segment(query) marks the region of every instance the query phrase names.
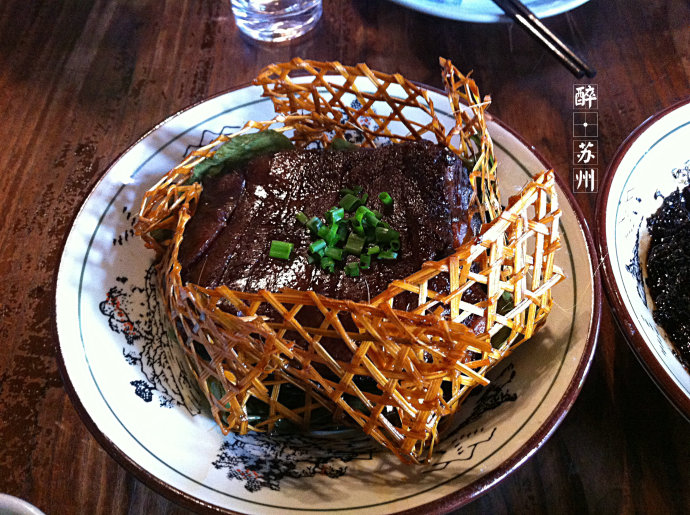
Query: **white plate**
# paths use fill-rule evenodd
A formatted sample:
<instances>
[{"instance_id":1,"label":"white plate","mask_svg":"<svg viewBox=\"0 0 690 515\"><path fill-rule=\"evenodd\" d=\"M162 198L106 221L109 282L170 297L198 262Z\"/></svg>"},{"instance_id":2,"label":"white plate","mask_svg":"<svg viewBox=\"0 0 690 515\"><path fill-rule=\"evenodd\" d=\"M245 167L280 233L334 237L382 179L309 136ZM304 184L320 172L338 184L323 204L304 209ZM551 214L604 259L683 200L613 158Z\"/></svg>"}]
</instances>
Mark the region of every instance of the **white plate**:
<instances>
[{"instance_id":1,"label":"white plate","mask_svg":"<svg viewBox=\"0 0 690 515\"><path fill-rule=\"evenodd\" d=\"M0 514L5 515L45 515L43 512L28 502L16 497L6 494L0 493Z\"/></svg>"},{"instance_id":2,"label":"white plate","mask_svg":"<svg viewBox=\"0 0 690 515\"><path fill-rule=\"evenodd\" d=\"M690 98L653 116L636 129L619 148L608 170L597 207L599 244L604 261L604 268L607 290L621 327L638 358L660 388L685 417L690 420L690 374L675 356L672 345L666 334L653 320L651 308L653 304L642 279L648 243L646 236L646 221L659 207L667 195L690 183Z\"/></svg>"},{"instance_id":3,"label":"white plate","mask_svg":"<svg viewBox=\"0 0 690 515\"><path fill-rule=\"evenodd\" d=\"M492 384L474 396L462 410L462 425L441 443L430 466L402 466L390 453L357 453L357 441L295 437L282 439L264 436L223 437L197 395L179 372L179 362L157 310L159 305L152 286L152 254L131 231L142 195L193 146L212 139L217 133L233 131L249 119L267 120L273 116L272 106L257 87L246 87L217 96L182 112L156 127L115 161L85 201L66 241L57 278L56 309L59 355L66 386L84 420L102 445L136 476L180 503L195 508L208 507L252 513L287 513L341 511L369 514L423 507L424 512L443 511L465 503L514 470L548 438L572 404L582 384L594 350L600 310L599 282L592 279L593 251L587 231L569 193L561 188L563 250L557 259L570 278L555 289L555 306L544 330L491 373ZM501 166L501 185L506 198L545 166L541 158L509 130L494 120L490 125ZM445 95L431 91L431 97L444 121L452 125Z\"/></svg>"},{"instance_id":4,"label":"white plate","mask_svg":"<svg viewBox=\"0 0 690 515\"><path fill-rule=\"evenodd\" d=\"M391 0L394 2L409 8L435 16L462 21L487 23L496 22L507 22L511 21L497 5L492 0ZM587 2L589 0L523 0L524 4L539 18L544 18L556 15L573 9Z\"/></svg>"}]
</instances>

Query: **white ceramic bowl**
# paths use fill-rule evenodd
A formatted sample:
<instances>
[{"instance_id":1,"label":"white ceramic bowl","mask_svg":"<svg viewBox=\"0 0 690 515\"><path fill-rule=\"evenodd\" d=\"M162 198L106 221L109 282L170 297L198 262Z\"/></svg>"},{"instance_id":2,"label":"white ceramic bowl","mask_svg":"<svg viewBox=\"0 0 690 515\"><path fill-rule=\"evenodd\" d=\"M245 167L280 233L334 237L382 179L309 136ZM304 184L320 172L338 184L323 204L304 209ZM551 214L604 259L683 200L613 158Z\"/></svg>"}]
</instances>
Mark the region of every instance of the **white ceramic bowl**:
<instances>
[{"instance_id":1,"label":"white ceramic bowl","mask_svg":"<svg viewBox=\"0 0 690 515\"><path fill-rule=\"evenodd\" d=\"M431 15L460 21L486 23L501 22L510 22L510 18L505 15L500 7L494 4L492 0L391 0L401 5ZM581 5L589 0L523 0L526 6L539 18L544 18L564 13Z\"/></svg>"},{"instance_id":2,"label":"white ceramic bowl","mask_svg":"<svg viewBox=\"0 0 690 515\"><path fill-rule=\"evenodd\" d=\"M594 275L595 252L589 231L567 185L558 184L563 249L556 259L569 278L553 290L555 305L544 328L490 373L491 384L467 400L457 421L458 425L438 446L431 464L417 467L403 466L388 452L372 452L355 439L325 435L279 437L254 434L224 437L179 366L179 358L159 313L160 304L153 287L152 254L131 231L143 193L194 146L206 143L219 132L235 131L248 119L270 119L274 114L270 100L261 96L261 87L246 87L216 96L176 115L156 127L115 161L85 201L66 240L56 284L56 330L59 340L59 361L66 388L84 421L98 440L120 463L147 484L191 509L265 514L349 512L364 515L414 510L424 513L442 513L470 501L516 469L542 445L556 428L576 399L594 353L601 306L599 277ZM534 149L496 119L488 120L499 163L503 199L515 193L536 173L549 167ZM430 90L430 95L444 123L453 123L446 94ZM364 80L357 87L372 88Z\"/></svg>"},{"instance_id":3,"label":"white ceramic bowl","mask_svg":"<svg viewBox=\"0 0 690 515\"><path fill-rule=\"evenodd\" d=\"M653 321L651 300L644 281L646 256L648 245L646 221L660 206L664 197L690 182L690 99L686 99L649 118L630 135L619 148L606 174L597 204L597 214L599 249L603 260L606 290L619 324L636 356L662 391L684 416L690 420L690 373L677 358L673 347L665 332Z\"/></svg>"},{"instance_id":4,"label":"white ceramic bowl","mask_svg":"<svg viewBox=\"0 0 690 515\"><path fill-rule=\"evenodd\" d=\"M43 512L28 502L16 497L6 494L0 493L0 515L44 515Z\"/></svg>"}]
</instances>

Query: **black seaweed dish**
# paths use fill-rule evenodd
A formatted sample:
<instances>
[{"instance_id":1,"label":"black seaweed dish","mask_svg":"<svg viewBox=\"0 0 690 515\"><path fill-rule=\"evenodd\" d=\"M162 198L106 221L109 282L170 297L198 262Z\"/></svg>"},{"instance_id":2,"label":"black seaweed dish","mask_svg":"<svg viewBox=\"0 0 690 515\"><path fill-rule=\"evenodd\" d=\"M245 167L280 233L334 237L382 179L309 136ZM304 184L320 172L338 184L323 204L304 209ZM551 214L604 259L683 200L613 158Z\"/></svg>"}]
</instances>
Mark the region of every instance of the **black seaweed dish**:
<instances>
[{"instance_id":1,"label":"black seaweed dish","mask_svg":"<svg viewBox=\"0 0 690 515\"><path fill-rule=\"evenodd\" d=\"M654 303L653 318L668 334L675 347L676 355L687 369L690 365L690 185L678 190L666 197L658 210L646 221L651 239L646 262L647 268L647 285Z\"/></svg>"},{"instance_id":2,"label":"black seaweed dish","mask_svg":"<svg viewBox=\"0 0 690 515\"><path fill-rule=\"evenodd\" d=\"M630 347L642 365L663 393L685 418L690 420L690 397L687 392L671 374L643 333L636 324L636 317L624 300L622 286L615 277L614 268L620 264L613 261L611 250L614 248L614 242L609 240L610 224L606 219L621 200L616 195L615 179L630 172L629 165L624 160L637 145L645 145L640 138L669 115L675 116L679 109L684 109L690 102L689 98L680 101L651 116L635 129L621 144L611 160L600 186L596 206L596 215L598 244L606 290L611 306L615 313L615 319ZM656 180L650 177L650 181Z\"/></svg>"}]
</instances>

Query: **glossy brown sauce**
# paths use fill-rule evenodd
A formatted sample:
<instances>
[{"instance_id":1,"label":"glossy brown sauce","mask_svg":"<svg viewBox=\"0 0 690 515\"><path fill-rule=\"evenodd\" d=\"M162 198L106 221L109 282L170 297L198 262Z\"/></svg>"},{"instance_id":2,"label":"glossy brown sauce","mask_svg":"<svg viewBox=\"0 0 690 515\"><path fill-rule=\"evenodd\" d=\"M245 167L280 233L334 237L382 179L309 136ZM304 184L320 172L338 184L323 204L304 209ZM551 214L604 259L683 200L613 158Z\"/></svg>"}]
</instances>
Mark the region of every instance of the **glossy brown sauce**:
<instances>
[{"instance_id":1,"label":"glossy brown sauce","mask_svg":"<svg viewBox=\"0 0 690 515\"><path fill-rule=\"evenodd\" d=\"M467 213L472 192L467 171L458 157L444 147L425 142L385 146L379 149L331 150L293 150L255 159L244 168L204 182L200 203L185 232L179 258L183 268L183 280L209 287L225 284L231 288L246 291L268 290L277 291L283 288L310 289L331 297L365 301L380 293L392 280L403 278L419 270L423 262L444 257L471 235ZM339 189L360 184L370 196L369 207L381 210L377 194L387 190L395 200L393 210L386 213L385 221L401 232L401 252L394 262L373 261L371 269L354 279L342 273L328 273L306 262L306 250L311 240L306 230L295 219L295 212L302 211L309 216L321 216L339 201ZM269 257L268 250L272 239L295 243L293 257L288 261ZM443 290L444 284L429 285L433 288Z\"/></svg>"}]
</instances>

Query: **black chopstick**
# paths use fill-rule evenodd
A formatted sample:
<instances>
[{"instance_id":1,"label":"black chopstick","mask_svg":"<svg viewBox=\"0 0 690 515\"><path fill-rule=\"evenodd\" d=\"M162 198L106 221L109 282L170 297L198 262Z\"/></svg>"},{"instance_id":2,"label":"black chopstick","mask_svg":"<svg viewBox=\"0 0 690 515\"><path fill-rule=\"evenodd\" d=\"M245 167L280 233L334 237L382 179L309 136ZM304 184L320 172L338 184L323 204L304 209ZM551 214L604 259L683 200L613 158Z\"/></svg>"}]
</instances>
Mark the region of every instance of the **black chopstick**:
<instances>
[{"instance_id":1,"label":"black chopstick","mask_svg":"<svg viewBox=\"0 0 690 515\"><path fill-rule=\"evenodd\" d=\"M520 0L493 0L508 16L542 44L574 74L578 79L585 75L590 78L596 76L596 70L590 66L547 28Z\"/></svg>"}]
</instances>

